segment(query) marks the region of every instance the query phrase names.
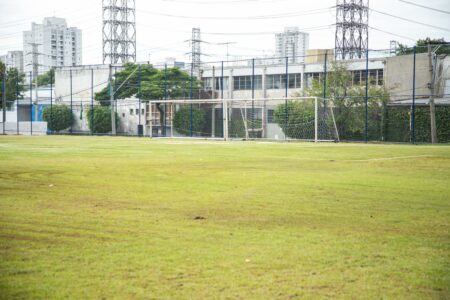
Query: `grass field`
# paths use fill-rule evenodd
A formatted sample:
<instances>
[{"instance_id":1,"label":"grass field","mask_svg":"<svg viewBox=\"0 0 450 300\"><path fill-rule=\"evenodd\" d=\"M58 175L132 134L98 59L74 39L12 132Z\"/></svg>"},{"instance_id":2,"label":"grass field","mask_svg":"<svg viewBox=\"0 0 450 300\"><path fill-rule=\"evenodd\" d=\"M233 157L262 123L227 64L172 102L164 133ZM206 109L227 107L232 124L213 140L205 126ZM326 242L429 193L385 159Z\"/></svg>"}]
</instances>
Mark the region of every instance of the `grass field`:
<instances>
[{"instance_id":1,"label":"grass field","mask_svg":"<svg viewBox=\"0 0 450 300\"><path fill-rule=\"evenodd\" d=\"M329 298L450 299L450 146L371 145L357 144L296 144L183 141L98 137L0 137L0 299L24 298L121 299L125 298L152 299L284 299Z\"/></svg>"}]
</instances>

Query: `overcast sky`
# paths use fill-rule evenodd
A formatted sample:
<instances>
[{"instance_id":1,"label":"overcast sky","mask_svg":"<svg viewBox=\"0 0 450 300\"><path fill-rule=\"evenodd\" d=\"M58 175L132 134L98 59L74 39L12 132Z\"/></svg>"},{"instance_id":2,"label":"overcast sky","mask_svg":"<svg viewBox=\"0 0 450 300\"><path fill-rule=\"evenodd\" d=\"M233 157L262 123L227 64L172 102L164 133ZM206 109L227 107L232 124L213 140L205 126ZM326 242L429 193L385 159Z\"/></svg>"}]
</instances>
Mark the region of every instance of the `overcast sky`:
<instances>
[{"instance_id":1,"label":"overcast sky","mask_svg":"<svg viewBox=\"0 0 450 300\"><path fill-rule=\"evenodd\" d=\"M211 56L203 57L204 61L226 59L226 46L213 44L217 43L234 42L229 47L230 56L249 58L253 56L269 55L274 52L274 33L282 30L288 26L296 26L310 34L310 48L334 48L334 27L327 27L335 22L335 0L312 1L308 0L136 0L137 18L137 39L138 61L146 61L150 58L153 63L163 61L167 57L175 57L181 61L188 61L189 44L185 41L190 38L192 27L201 27L203 41L211 43L202 45L202 52ZM69 26L81 28L83 35L83 64L95 64L102 63L102 0L78 0L74 1L52 0L0 0L0 55L12 50L22 50L22 31L29 30L32 22L41 23L44 17L53 16L66 18ZM370 14L369 25L375 29L370 29L369 44L370 49L388 49L390 40L397 40L404 44L412 45L416 39L426 37L450 39L450 32L404 21L372 11ZM411 5L399 0L371 0L369 5L372 9L450 30L450 15L448 14ZM445 11L450 11L450 0L409 0L407 1ZM259 33L257 34L233 35L232 33ZM291 16L279 17L287 14Z\"/></svg>"}]
</instances>

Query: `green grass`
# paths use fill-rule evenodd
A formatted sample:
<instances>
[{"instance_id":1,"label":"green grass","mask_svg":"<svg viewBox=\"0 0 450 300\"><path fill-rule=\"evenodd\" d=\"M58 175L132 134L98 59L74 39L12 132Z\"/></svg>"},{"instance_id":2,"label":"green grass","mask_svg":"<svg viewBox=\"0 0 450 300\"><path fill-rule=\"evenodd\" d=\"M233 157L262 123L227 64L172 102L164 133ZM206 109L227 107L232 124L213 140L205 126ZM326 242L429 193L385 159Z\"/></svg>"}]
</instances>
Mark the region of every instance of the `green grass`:
<instances>
[{"instance_id":1,"label":"green grass","mask_svg":"<svg viewBox=\"0 0 450 300\"><path fill-rule=\"evenodd\" d=\"M337 144L297 144L179 141L100 137L0 137L0 298L83 299L135 298L156 299L283 299L330 298L449 299L450 293L450 146L436 146ZM195 220L198 215L206 219Z\"/></svg>"}]
</instances>

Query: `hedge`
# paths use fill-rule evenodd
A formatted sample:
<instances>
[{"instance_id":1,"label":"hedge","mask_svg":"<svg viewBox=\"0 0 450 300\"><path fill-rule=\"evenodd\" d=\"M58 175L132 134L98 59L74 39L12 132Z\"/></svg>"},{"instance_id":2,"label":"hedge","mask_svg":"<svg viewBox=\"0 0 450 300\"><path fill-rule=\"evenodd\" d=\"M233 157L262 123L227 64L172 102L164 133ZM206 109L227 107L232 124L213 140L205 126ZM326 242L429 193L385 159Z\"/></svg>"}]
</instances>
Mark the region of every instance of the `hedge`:
<instances>
[{"instance_id":1,"label":"hedge","mask_svg":"<svg viewBox=\"0 0 450 300\"><path fill-rule=\"evenodd\" d=\"M111 112L110 107L106 106L97 106L92 109L88 110L87 115L88 121L88 125L90 129L93 133L100 134L104 134L112 132L111 123ZM119 117L116 112L116 129L119 124ZM92 122L92 112L93 114L93 125Z\"/></svg>"},{"instance_id":2,"label":"hedge","mask_svg":"<svg viewBox=\"0 0 450 300\"><path fill-rule=\"evenodd\" d=\"M53 106L48 106L43 109L43 120L47 122L47 126L49 130L58 132L67 129L72 126L73 119L73 115L69 107L65 105L51 105Z\"/></svg>"},{"instance_id":3,"label":"hedge","mask_svg":"<svg viewBox=\"0 0 450 300\"><path fill-rule=\"evenodd\" d=\"M190 106L183 106L176 111L174 115L173 125L176 131L181 134L186 135L190 135L192 129L192 135L197 136L202 136L205 134L206 116L206 110L201 108L188 105ZM191 111L192 113L192 119L191 117ZM191 125L191 120L193 121Z\"/></svg>"}]
</instances>

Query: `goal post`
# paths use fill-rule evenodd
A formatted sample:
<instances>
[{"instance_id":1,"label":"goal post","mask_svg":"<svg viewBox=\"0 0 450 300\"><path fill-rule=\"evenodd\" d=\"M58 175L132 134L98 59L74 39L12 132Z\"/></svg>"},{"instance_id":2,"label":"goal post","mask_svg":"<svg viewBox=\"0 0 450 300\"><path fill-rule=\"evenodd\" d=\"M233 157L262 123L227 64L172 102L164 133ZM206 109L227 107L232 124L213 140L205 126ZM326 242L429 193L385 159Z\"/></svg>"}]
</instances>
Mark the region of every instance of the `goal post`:
<instances>
[{"instance_id":1,"label":"goal post","mask_svg":"<svg viewBox=\"0 0 450 300\"><path fill-rule=\"evenodd\" d=\"M202 99L154 100L149 102L150 111L148 123L148 128L151 137L192 138L234 140L257 140L261 139L270 140L292 141L299 140L319 142L324 141L339 141L339 136L334 115L334 106L330 100L317 97L293 97L289 98L237 99Z\"/></svg>"}]
</instances>

